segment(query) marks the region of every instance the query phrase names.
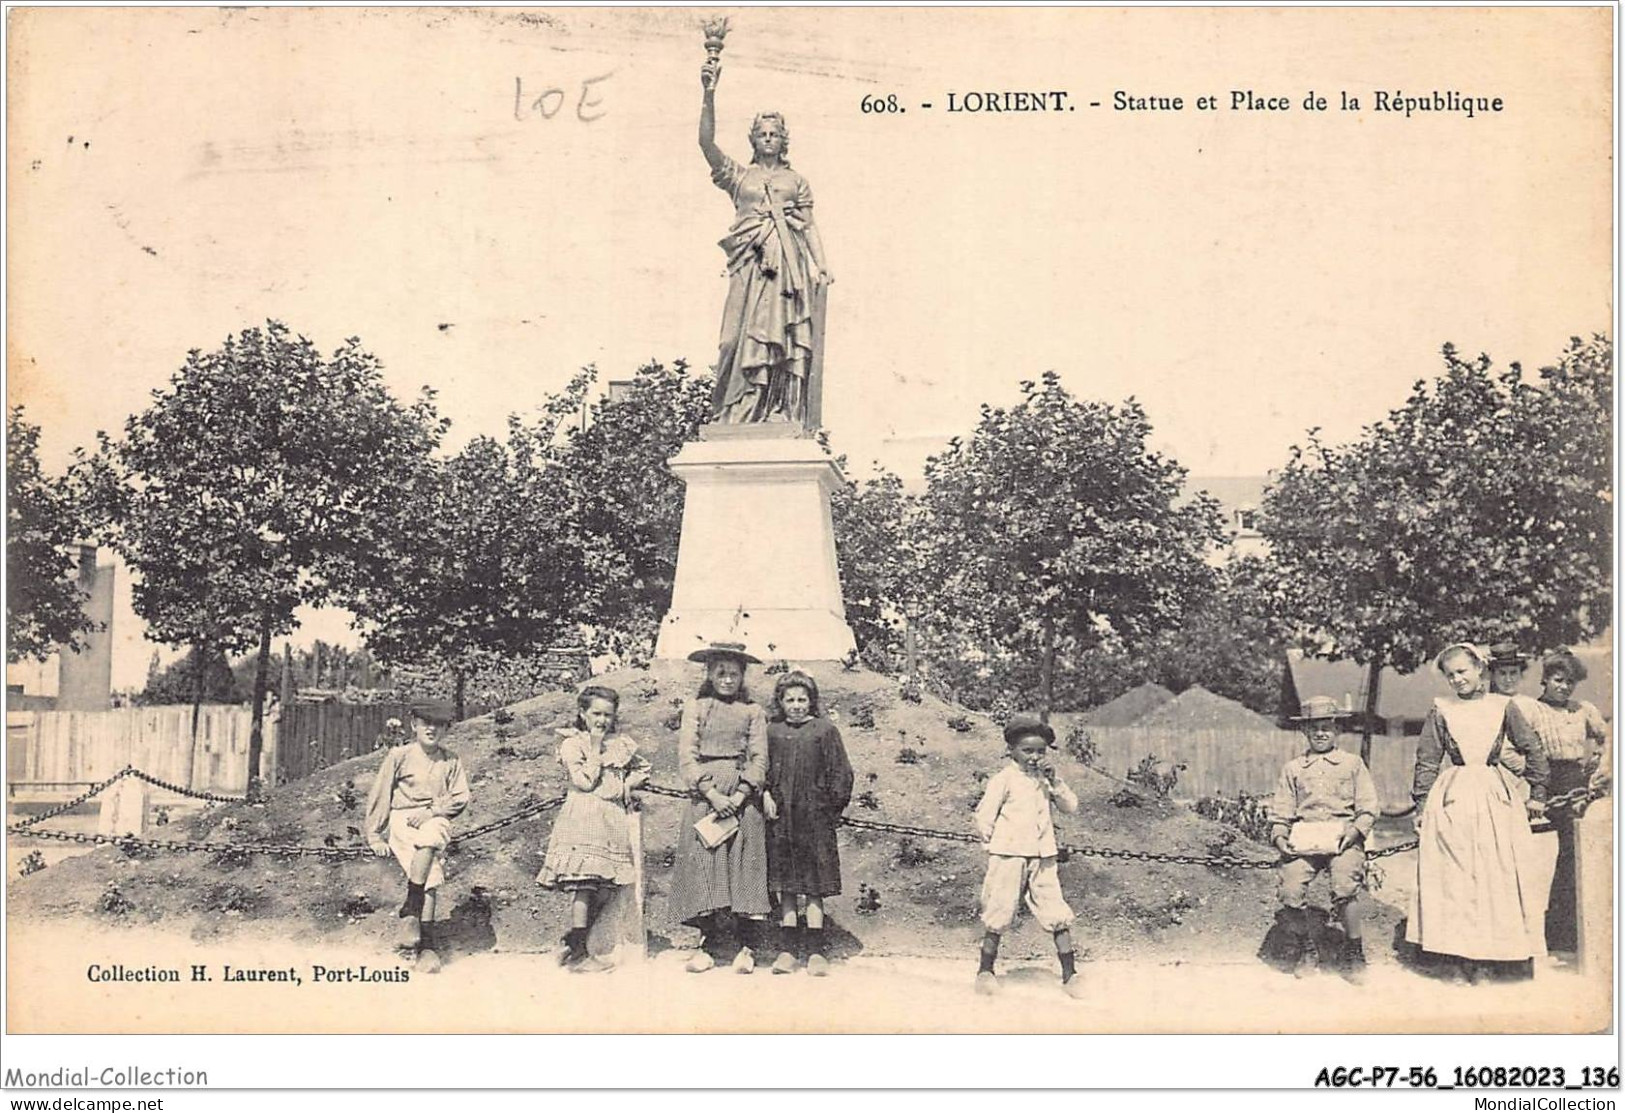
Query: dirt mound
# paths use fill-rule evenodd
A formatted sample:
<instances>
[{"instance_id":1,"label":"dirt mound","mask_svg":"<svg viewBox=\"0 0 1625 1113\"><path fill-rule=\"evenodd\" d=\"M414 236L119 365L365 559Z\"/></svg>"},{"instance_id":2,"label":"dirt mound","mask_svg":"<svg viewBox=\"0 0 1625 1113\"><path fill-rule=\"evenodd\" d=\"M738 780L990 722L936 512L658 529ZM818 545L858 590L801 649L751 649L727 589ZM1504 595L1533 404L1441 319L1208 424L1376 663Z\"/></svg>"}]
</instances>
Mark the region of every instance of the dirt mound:
<instances>
[{"instance_id":1,"label":"dirt mound","mask_svg":"<svg viewBox=\"0 0 1625 1113\"><path fill-rule=\"evenodd\" d=\"M1146 682L1097 707L1079 714L1075 720L1086 725L1109 727L1134 725L1150 713L1175 699L1174 692L1154 682Z\"/></svg>"},{"instance_id":2,"label":"dirt mound","mask_svg":"<svg viewBox=\"0 0 1625 1113\"><path fill-rule=\"evenodd\" d=\"M394 861L272 857L231 853L128 852L109 847L9 882L10 908L18 915L72 916L134 926L159 921L187 923L201 940L257 924L294 939L345 935L383 942L394 927L403 884ZM969 830L972 809L1004 758L1000 732L990 720L925 696L912 703L891 678L832 665L812 665L827 713L841 729L858 778L850 816L960 832ZM1062 881L1078 916L1077 945L1097 955L1251 956L1272 920L1273 873L1075 856L1061 865ZM973 957L981 930L975 915L986 855L979 846L847 828L840 834L845 894L831 899L834 953ZM552 812L455 846L447 864L453 950L541 951L555 945L565 929L569 902L533 883L545 850ZM468 764L475 802L457 826L466 831L563 792L556 729L573 719L573 696L558 692L513 706L506 726L485 715L451 728L446 741ZM156 839L359 846L359 822L379 756L352 758L277 789L263 806L225 805L155 830ZM1215 850L1267 858L1268 851L1170 801L1138 798L1128 804L1121 784L1061 758L1061 771L1082 797L1078 815L1056 817L1062 842L1094 847L1203 854ZM656 784L676 785L677 710L701 679L698 665L664 662L599 678L622 692L621 725L652 760ZM650 796L646 803L648 918L653 947L689 945L696 933L670 921L665 908L682 801ZM1010 933L1011 955L1048 953L1051 941L1029 925ZM773 679L753 668L750 687L764 693Z\"/></svg>"},{"instance_id":3,"label":"dirt mound","mask_svg":"<svg viewBox=\"0 0 1625 1113\"><path fill-rule=\"evenodd\" d=\"M1132 725L1178 729L1235 729L1272 731L1278 728L1273 721L1252 711L1240 703L1215 694L1199 686L1193 686L1148 713Z\"/></svg>"}]
</instances>

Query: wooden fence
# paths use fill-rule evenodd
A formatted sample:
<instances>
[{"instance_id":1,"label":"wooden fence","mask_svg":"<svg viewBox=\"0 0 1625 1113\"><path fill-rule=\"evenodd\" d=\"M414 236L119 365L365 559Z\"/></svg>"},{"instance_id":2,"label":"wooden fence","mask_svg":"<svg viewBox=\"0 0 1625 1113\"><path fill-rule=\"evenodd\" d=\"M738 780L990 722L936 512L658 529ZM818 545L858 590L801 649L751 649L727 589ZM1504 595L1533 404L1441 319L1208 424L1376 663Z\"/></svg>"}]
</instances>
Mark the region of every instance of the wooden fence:
<instances>
[{"instance_id":1,"label":"wooden fence","mask_svg":"<svg viewBox=\"0 0 1625 1113\"><path fill-rule=\"evenodd\" d=\"M372 751L390 718L408 722L409 706L401 703L359 704L295 702L281 709L277 771L282 782L302 778L337 762Z\"/></svg>"},{"instance_id":2,"label":"wooden fence","mask_svg":"<svg viewBox=\"0 0 1625 1113\"><path fill-rule=\"evenodd\" d=\"M1233 797L1242 792L1258 796L1272 792L1285 762L1305 751L1305 740L1300 732L1275 730L1212 730L1086 726L1098 752L1095 767L1121 778L1149 754L1169 763L1185 763L1172 794L1182 799L1209 796ZM1371 769L1383 807L1391 809L1408 805L1417 746L1416 737L1377 736L1373 739ZM1341 735L1338 746L1358 755L1360 739L1357 735Z\"/></svg>"},{"instance_id":3,"label":"wooden fence","mask_svg":"<svg viewBox=\"0 0 1625 1113\"><path fill-rule=\"evenodd\" d=\"M69 785L103 780L129 764L162 780L202 792L237 794L246 791L248 778L247 755L252 716L249 708L208 704L200 708L195 739L190 705L126 708L95 712L67 711L7 712L8 783L13 789L28 784ZM266 718L261 770L275 769L277 748L274 718Z\"/></svg>"}]
</instances>

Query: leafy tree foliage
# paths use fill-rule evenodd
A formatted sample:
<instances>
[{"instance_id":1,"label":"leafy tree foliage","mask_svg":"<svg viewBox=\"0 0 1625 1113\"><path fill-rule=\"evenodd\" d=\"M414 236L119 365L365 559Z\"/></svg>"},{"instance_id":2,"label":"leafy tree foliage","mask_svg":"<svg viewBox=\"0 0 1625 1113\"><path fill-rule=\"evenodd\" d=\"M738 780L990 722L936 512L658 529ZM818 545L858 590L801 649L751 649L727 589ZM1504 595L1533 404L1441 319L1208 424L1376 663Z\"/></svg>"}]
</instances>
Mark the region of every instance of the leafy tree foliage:
<instances>
[{"instance_id":1,"label":"leafy tree foliage","mask_svg":"<svg viewBox=\"0 0 1625 1113\"><path fill-rule=\"evenodd\" d=\"M85 509L68 478L45 476L38 461L39 427L26 421L23 406L8 409L6 483L7 520L6 587L8 662L45 658L60 647L73 647L97 626L83 610L85 597L78 585L75 542L87 532Z\"/></svg>"},{"instance_id":2,"label":"leafy tree foliage","mask_svg":"<svg viewBox=\"0 0 1625 1113\"><path fill-rule=\"evenodd\" d=\"M711 377L691 374L685 361L676 359L670 367L656 361L641 367L621 391L597 403L586 426L568 432L557 456L568 479L578 537L581 576L571 614L588 629L594 651L611 652L631 661L650 656L660 622L669 606L674 583L685 490L666 465L709 416Z\"/></svg>"},{"instance_id":3,"label":"leafy tree foliage","mask_svg":"<svg viewBox=\"0 0 1625 1113\"><path fill-rule=\"evenodd\" d=\"M1516 363L1498 371L1486 355L1467 361L1446 345L1443 374L1431 382L1418 381L1404 405L1367 428L1355 443L1330 447L1313 430L1265 494L1262 527L1281 577L1285 610L1326 657L1355 659L1369 667L1368 706L1374 705L1376 679L1383 664L1412 671L1452 640L1513 636L1532 649L1580 640L1604 628L1611 612L1612 502L1611 475L1612 343L1600 337L1573 341L1558 362L1531 381Z\"/></svg>"},{"instance_id":4,"label":"leafy tree foliage","mask_svg":"<svg viewBox=\"0 0 1625 1113\"><path fill-rule=\"evenodd\" d=\"M1189 614L1182 626L1159 635L1146 650L1141 680L1152 680L1177 693L1195 685L1238 702L1263 715L1278 716L1282 711L1284 652L1292 642L1291 632L1279 614L1277 576L1268 561L1254 556L1235 557L1220 568L1215 593Z\"/></svg>"},{"instance_id":5,"label":"leafy tree foliage","mask_svg":"<svg viewBox=\"0 0 1625 1113\"><path fill-rule=\"evenodd\" d=\"M352 337L325 359L311 342L272 320L262 329L247 329L209 353L193 350L166 389L155 390L150 407L128 420L120 439L104 436L95 461L100 498L113 524L111 539L137 575L134 605L157 639L209 653L258 649L248 767L258 768L271 638L293 630L295 607L329 603L336 591L374 580L399 547L412 541L398 532L424 481L430 454L445 429L427 389L411 406L400 404L383 385L380 363Z\"/></svg>"},{"instance_id":6,"label":"leafy tree foliage","mask_svg":"<svg viewBox=\"0 0 1625 1113\"><path fill-rule=\"evenodd\" d=\"M364 624L367 648L382 662L393 665L432 665L452 673L457 715L464 711L466 680L489 655L522 655L560 635L567 627L576 601L574 587L582 569L573 543L568 482L548 443L551 427L545 422L528 426L512 418L506 442L479 436L437 467L421 489L421 503L403 530L408 542L393 549L395 560L380 576L349 594L345 602Z\"/></svg>"},{"instance_id":7,"label":"leafy tree foliage","mask_svg":"<svg viewBox=\"0 0 1625 1113\"><path fill-rule=\"evenodd\" d=\"M195 648L163 669L155 662L149 673L145 687L136 697L137 704L152 706L188 703L235 703L244 697L239 694L237 678L225 652L217 648L200 650ZM243 689L244 694L251 689L251 683Z\"/></svg>"},{"instance_id":8,"label":"leafy tree foliage","mask_svg":"<svg viewBox=\"0 0 1625 1113\"><path fill-rule=\"evenodd\" d=\"M869 659L900 660L904 650L905 627L911 610L917 619L923 615L916 541L921 523L918 502L904 488L900 477L881 468L878 474L859 483L849 482L836 489L831 498L832 521L846 616L860 651Z\"/></svg>"},{"instance_id":9,"label":"leafy tree foliage","mask_svg":"<svg viewBox=\"0 0 1625 1113\"><path fill-rule=\"evenodd\" d=\"M926 597L937 600L932 643L964 661L979 650L990 671L1019 669L1023 662L1038 664L1034 695L1045 710L1055 703L1057 660L1063 651L1075 661L1114 640L1132 651L1181 621L1213 588L1213 572L1203 555L1222 538L1217 504L1205 494L1182 499L1184 468L1148 448L1151 425L1135 400L1117 406L1074 399L1051 371L1038 383L1022 383L1022 401L1008 409L983 407L977 429L968 441L957 440L927 464L921 568Z\"/></svg>"},{"instance_id":10,"label":"leafy tree foliage","mask_svg":"<svg viewBox=\"0 0 1625 1113\"><path fill-rule=\"evenodd\" d=\"M671 597L683 505L682 485L665 466L708 414L710 385L680 362L645 364L621 391L587 408L597 371L589 367L544 403L533 420L511 417L505 442L482 436L433 469L423 508L391 567L373 583L361 585L346 601L367 626L367 644L385 663L437 666L452 672L459 714L467 680L535 657L560 641L587 640L594 651L646 658Z\"/></svg>"}]
</instances>

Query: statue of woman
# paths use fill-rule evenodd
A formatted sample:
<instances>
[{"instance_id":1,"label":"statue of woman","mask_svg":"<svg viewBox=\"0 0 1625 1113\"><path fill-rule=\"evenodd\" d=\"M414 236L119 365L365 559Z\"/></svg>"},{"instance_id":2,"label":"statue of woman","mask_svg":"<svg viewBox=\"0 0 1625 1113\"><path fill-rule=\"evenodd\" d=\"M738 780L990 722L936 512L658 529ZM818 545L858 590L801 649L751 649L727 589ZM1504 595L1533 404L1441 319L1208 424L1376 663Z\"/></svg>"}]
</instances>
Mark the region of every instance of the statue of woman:
<instances>
[{"instance_id":1,"label":"statue of woman","mask_svg":"<svg viewBox=\"0 0 1625 1113\"><path fill-rule=\"evenodd\" d=\"M715 143L714 95L721 64L713 55L701 68L703 93L698 142L712 170L712 181L732 197L736 220L720 244L726 254L730 283L722 319L711 420L724 423L807 422L808 376L814 364L814 300L832 280L813 215L813 200L808 182L791 168L787 156L789 137L783 116L767 111L756 116L749 135L753 155L749 166L742 166L722 152Z\"/></svg>"}]
</instances>

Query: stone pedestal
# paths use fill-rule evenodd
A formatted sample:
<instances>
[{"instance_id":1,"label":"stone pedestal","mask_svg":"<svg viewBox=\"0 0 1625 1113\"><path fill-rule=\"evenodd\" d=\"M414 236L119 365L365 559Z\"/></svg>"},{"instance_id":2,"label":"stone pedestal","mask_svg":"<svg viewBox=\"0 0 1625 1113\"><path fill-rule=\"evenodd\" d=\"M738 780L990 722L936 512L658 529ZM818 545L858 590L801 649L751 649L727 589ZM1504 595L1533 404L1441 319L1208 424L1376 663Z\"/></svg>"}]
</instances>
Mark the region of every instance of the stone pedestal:
<instances>
[{"instance_id":1,"label":"stone pedestal","mask_svg":"<svg viewBox=\"0 0 1625 1113\"><path fill-rule=\"evenodd\" d=\"M1615 870L1613 840L1613 799L1605 797L1591 803L1575 824L1575 891L1578 962L1581 973L1596 985L1612 985L1615 952L1613 922Z\"/></svg>"},{"instance_id":2,"label":"stone pedestal","mask_svg":"<svg viewBox=\"0 0 1625 1113\"><path fill-rule=\"evenodd\" d=\"M149 793L147 784L136 777L126 776L118 781L102 794L96 833L107 837L144 836L146 832L146 816Z\"/></svg>"},{"instance_id":3,"label":"stone pedestal","mask_svg":"<svg viewBox=\"0 0 1625 1113\"><path fill-rule=\"evenodd\" d=\"M842 479L835 465L812 438L791 435L789 426L708 427L702 440L686 445L670 462L671 470L686 483L685 505L672 604L659 630L656 657L681 659L712 642L743 642L761 660L841 660L856 648L841 596L830 510L830 494Z\"/></svg>"}]
</instances>

